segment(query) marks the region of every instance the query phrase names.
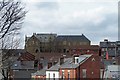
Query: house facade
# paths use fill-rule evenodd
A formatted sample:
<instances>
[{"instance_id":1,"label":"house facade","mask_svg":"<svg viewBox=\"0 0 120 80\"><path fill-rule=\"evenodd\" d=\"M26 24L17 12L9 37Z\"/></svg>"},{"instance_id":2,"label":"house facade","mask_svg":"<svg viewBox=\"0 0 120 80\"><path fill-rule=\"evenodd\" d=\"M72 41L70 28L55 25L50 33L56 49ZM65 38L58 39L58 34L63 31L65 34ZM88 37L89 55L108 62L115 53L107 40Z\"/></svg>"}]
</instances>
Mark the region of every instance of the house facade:
<instances>
[{"instance_id":1,"label":"house facade","mask_svg":"<svg viewBox=\"0 0 120 80\"><path fill-rule=\"evenodd\" d=\"M95 79L96 80L100 80L98 79L103 78L103 67L100 65L102 65L101 62L101 57L98 55L93 55L83 63L80 65L80 78L83 79L88 78L90 80Z\"/></svg>"}]
</instances>

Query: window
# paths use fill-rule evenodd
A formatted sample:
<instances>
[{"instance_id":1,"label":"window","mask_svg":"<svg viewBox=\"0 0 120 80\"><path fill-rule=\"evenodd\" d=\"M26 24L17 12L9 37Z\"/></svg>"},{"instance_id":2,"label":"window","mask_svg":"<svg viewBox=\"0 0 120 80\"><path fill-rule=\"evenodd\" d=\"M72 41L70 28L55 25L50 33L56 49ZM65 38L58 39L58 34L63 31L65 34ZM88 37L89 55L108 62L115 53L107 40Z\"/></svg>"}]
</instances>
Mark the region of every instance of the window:
<instances>
[{"instance_id":1,"label":"window","mask_svg":"<svg viewBox=\"0 0 120 80\"><path fill-rule=\"evenodd\" d=\"M76 46L76 42L73 42L73 46Z\"/></svg>"},{"instance_id":2,"label":"window","mask_svg":"<svg viewBox=\"0 0 120 80\"><path fill-rule=\"evenodd\" d=\"M79 44L82 45L81 41Z\"/></svg>"},{"instance_id":3,"label":"window","mask_svg":"<svg viewBox=\"0 0 120 80\"><path fill-rule=\"evenodd\" d=\"M38 53L39 51L40 50L36 49L35 52Z\"/></svg>"},{"instance_id":4,"label":"window","mask_svg":"<svg viewBox=\"0 0 120 80\"><path fill-rule=\"evenodd\" d=\"M53 80L55 80L55 73L53 73Z\"/></svg>"},{"instance_id":5,"label":"window","mask_svg":"<svg viewBox=\"0 0 120 80\"><path fill-rule=\"evenodd\" d=\"M85 42L83 42L83 45L87 45L87 43Z\"/></svg>"},{"instance_id":6,"label":"window","mask_svg":"<svg viewBox=\"0 0 120 80\"><path fill-rule=\"evenodd\" d=\"M82 69L82 72L83 78L86 78L86 69Z\"/></svg>"},{"instance_id":7,"label":"window","mask_svg":"<svg viewBox=\"0 0 120 80\"><path fill-rule=\"evenodd\" d=\"M62 79L64 79L64 70L62 70Z\"/></svg>"},{"instance_id":8,"label":"window","mask_svg":"<svg viewBox=\"0 0 120 80\"><path fill-rule=\"evenodd\" d=\"M105 70L101 69L100 70L100 78L103 78L103 71Z\"/></svg>"},{"instance_id":9,"label":"window","mask_svg":"<svg viewBox=\"0 0 120 80\"><path fill-rule=\"evenodd\" d=\"M120 47L118 47L118 50L120 50Z\"/></svg>"},{"instance_id":10,"label":"window","mask_svg":"<svg viewBox=\"0 0 120 80\"><path fill-rule=\"evenodd\" d=\"M32 41L33 44L36 42Z\"/></svg>"},{"instance_id":11,"label":"window","mask_svg":"<svg viewBox=\"0 0 120 80\"><path fill-rule=\"evenodd\" d=\"M68 70L68 80L70 80L70 70Z\"/></svg>"},{"instance_id":12,"label":"window","mask_svg":"<svg viewBox=\"0 0 120 80\"><path fill-rule=\"evenodd\" d=\"M104 51L104 48L102 48L102 51Z\"/></svg>"},{"instance_id":13,"label":"window","mask_svg":"<svg viewBox=\"0 0 120 80\"><path fill-rule=\"evenodd\" d=\"M79 63L79 59L76 59L76 63Z\"/></svg>"},{"instance_id":14,"label":"window","mask_svg":"<svg viewBox=\"0 0 120 80\"><path fill-rule=\"evenodd\" d=\"M65 41L63 41L63 45L66 45L68 43Z\"/></svg>"},{"instance_id":15,"label":"window","mask_svg":"<svg viewBox=\"0 0 120 80\"><path fill-rule=\"evenodd\" d=\"M48 80L50 80L50 72L48 75Z\"/></svg>"},{"instance_id":16,"label":"window","mask_svg":"<svg viewBox=\"0 0 120 80\"><path fill-rule=\"evenodd\" d=\"M70 47L70 42L68 44Z\"/></svg>"}]
</instances>

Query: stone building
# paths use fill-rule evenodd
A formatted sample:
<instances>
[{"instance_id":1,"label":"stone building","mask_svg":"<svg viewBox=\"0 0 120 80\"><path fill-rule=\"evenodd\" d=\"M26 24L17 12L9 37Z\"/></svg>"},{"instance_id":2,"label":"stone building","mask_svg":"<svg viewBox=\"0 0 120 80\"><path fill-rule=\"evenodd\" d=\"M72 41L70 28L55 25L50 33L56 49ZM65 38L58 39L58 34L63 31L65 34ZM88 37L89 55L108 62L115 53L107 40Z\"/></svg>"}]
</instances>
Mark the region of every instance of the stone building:
<instances>
[{"instance_id":1,"label":"stone building","mask_svg":"<svg viewBox=\"0 0 120 80\"><path fill-rule=\"evenodd\" d=\"M83 35L60 35L56 37L54 41L55 51L60 52L68 53L70 49L71 49L82 46L89 46L91 42L86 36L82 34Z\"/></svg>"},{"instance_id":2,"label":"stone building","mask_svg":"<svg viewBox=\"0 0 120 80\"><path fill-rule=\"evenodd\" d=\"M26 51L31 52L29 53L35 54L41 52L61 52L65 53L69 52L70 48L73 47L71 48L76 47L78 47L82 45L90 45L91 41L85 36L83 34L81 35L58 35L57 37L57 34L40 34L32 33L34 34L30 37L26 37L25 40L25 47Z\"/></svg>"},{"instance_id":3,"label":"stone building","mask_svg":"<svg viewBox=\"0 0 120 80\"><path fill-rule=\"evenodd\" d=\"M32 33L34 34L30 37L27 37L26 35L25 42L25 47L26 51L27 51L33 54L40 52L51 52L52 50L53 39L54 40L56 38L57 34L40 34Z\"/></svg>"}]
</instances>

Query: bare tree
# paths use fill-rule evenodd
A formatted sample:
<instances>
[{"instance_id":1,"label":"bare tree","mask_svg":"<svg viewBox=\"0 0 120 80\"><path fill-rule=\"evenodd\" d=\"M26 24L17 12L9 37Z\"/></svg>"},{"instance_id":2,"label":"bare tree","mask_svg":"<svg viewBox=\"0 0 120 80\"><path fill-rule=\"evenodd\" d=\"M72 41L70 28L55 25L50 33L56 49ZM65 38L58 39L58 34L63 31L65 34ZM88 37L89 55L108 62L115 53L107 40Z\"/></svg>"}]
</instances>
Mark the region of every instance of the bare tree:
<instances>
[{"instance_id":1,"label":"bare tree","mask_svg":"<svg viewBox=\"0 0 120 80\"><path fill-rule=\"evenodd\" d=\"M18 49L20 45L20 38L16 35L11 34L11 35L4 36L0 41L0 45L2 57L2 61L1 59L2 63L1 68L2 71L1 72L4 78L4 80L8 80L8 76L10 69L10 68L17 59L18 58L14 55L16 55L15 51L17 50L15 49Z\"/></svg>"},{"instance_id":2,"label":"bare tree","mask_svg":"<svg viewBox=\"0 0 120 80\"><path fill-rule=\"evenodd\" d=\"M5 49L8 51L5 53L1 53L2 55L2 61L1 60L0 62L2 62L2 67L1 68L3 73L4 79L6 80L8 79L8 75L7 78L4 74L5 73L4 69L8 70L11 65L12 61L14 61L14 59L11 59L11 55L12 56L15 54L10 54L8 49L17 49L18 45L20 44L20 40L15 36L18 35L19 35L20 31L20 30L22 26L23 21L27 12L25 9L25 8L21 3L20 1L8 0L0 0L0 47L2 50Z\"/></svg>"},{"instance_id":3,"label":"bare tree","mask_svg":"<svg viewBox=\"0 0 120 80\"><path fill-rule=\"evenodd\" d=\"M24 16L25 18L26 11L25 11L23 6L21 6L21 2L16 1L16 2L13 0L2 0L0 3L0 39L7 35L13 34L18 34L17 30L18 31L19 31L21 27L21 25L23 22ZM15 32L16 30L16 33Z\"/></svg>"}]
</instances>

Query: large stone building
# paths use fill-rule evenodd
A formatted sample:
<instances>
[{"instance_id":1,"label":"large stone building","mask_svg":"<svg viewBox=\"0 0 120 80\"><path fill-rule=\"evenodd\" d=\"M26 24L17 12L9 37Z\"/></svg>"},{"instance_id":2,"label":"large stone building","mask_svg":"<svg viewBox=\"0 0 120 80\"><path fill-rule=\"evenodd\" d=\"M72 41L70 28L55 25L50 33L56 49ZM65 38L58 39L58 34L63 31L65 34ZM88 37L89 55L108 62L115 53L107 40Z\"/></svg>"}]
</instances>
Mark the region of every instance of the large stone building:
<instances>
[{"instance_id":1,"label":"large stone building","mask_svg":"<svg viewBox=\"0 0 120 80\"><path fill-rule=\"evenodd\" d=\"M26 35L25 42L25 47L26 51L27 51L33 54L40 52L51 52L52 50L53 39L54 40L56 38L57 34L40 34L32 33L34 34L30 37L27 37Z\"/></svg>"},{"instance_id":2,"label":"large stone building","mask_svg":"<svg viewBox=\"0 0 120 80\"><path fill-rule=\"evenodd\" d=\"M82 45L90 45L90 43L91 43L89 39L84 36L83 34L81 35L58 35L57 37L57 34L38 34L34 33L31 37L26 37L25 40L25 47L26 51L31 52L29 53L35 54L41 52L62 52L66 53L69 52L70 49L76 47L78 47Z\"/></svg>"},{"instance_id":3,"label":"large stone building","mask_svg":"<svg viewBox=\"0 0 120 80\"><path fill-rule=\"evenodd\" d=\"M83 35L60 35L55 38L54 43L55 47L55 51L60 52L64 52L65 53L69 52L69 50L74 48L82 46L86 46L90 45L91 42L90 41L87 37L82 34Z\"/></svg>"}]
</instances>

